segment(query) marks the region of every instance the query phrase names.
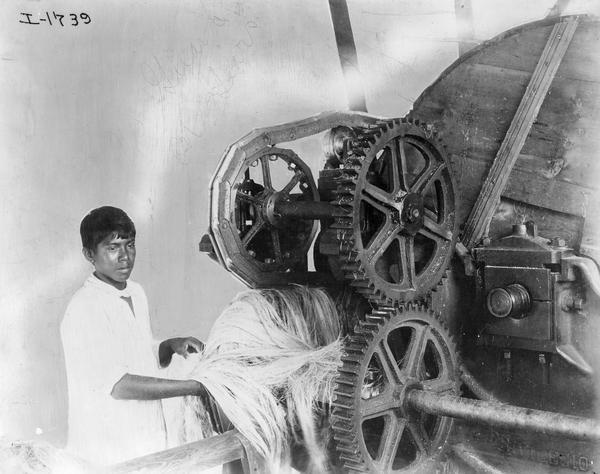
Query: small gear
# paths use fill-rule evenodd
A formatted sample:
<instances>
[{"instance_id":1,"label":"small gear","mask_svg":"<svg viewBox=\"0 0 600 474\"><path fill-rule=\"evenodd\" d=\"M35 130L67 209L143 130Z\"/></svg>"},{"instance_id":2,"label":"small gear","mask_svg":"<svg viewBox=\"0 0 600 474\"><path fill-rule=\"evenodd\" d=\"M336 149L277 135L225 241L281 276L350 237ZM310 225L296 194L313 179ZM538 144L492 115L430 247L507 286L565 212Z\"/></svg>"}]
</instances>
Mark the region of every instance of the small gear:
<instances>
[{"instance_id":1,"label":"small gear","mask_svg":"<svg viewBox=\"0 0 600 474\"><path fill-rule=\"evenodd\" d=\"M350 210L349 214L338 216L333 224L339 243L341 265L345 277L358 292L378 303L400 303L423 298L438 283L447 267L457 238L458 222L455 217L456 206L453 179L441 145L437 142L431 129L417 122L397 119L378 123L375 128L364 130L352 138L347 138L346 153L342 161L343 174L336 192L336 204Z\"/></svg>"},{"instance_id":2,"label":"small gear","mask_svg":"<svg viewBox=\"0 0 600 474\"><path fill-rule=\"evenodd\" d=\"M247 262L256 265L260 270L274 272L300 268L305 264L306 255L316 232L316 225L313 221L298 219L283 219L274 212L274 204L276 200L289 202L318 201L318 190L308 166L291 150L271 147L246 159L239 173L232 192L228 196L230 200L224 214L232 215L234 228L237 232L234 239L239 246L239 254L243 255Z\"/></svg>"},{"instance_id":3,"label":"small gear","mask_svg":"<svg viewBox=\"0 0 600 474\"><path fill-rule=\"evenodd\" d=\"M341 366L336 380L331 424L340 461L348 472L431 472L443 450L452 426L452 419L417 412L405 404L406 394L415 388L436 393L459 395L458 359L454 342L440 318L422 305L409 304L398 308L380 306L359 323L345 345Z\"/></svg>"}]
</instances>

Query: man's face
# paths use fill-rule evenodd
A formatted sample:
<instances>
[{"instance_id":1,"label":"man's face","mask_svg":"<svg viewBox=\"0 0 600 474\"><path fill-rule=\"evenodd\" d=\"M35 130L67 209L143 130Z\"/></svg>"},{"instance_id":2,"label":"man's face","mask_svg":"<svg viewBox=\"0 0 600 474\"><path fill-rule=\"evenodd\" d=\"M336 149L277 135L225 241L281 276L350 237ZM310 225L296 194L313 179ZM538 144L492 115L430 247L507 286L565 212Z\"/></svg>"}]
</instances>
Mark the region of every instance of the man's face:
<instances>
[{"instance_id":1,"label":"man's face","mask_svg":"<svg viewBox=\"0 0 600 474\"><path fill-rule=\"evenodd\" d=\"M99 243L93 253L84 248L84 254L89 261L94 265L96 276L107 283L119 289L125 288L127 279L128 279L133 269L136 253L134 238L121 238L114 234L109 236Z\"/></svg>"}]
</instances>

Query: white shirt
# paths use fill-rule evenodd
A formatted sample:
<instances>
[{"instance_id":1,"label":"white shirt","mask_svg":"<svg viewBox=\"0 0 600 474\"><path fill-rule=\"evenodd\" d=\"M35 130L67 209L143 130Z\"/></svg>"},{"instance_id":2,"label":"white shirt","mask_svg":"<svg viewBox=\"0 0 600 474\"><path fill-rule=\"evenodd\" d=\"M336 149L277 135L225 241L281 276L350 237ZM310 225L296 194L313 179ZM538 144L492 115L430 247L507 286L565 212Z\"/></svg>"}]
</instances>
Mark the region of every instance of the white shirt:
<instances>
[{"instance_id":1,"label":"white shirt","mask_svg":"<svg viewBox=\"0 0 600 474\"><path fill-rule=\"evenodd\" d=\"M146 296L142 287L130 280L124 290L119 290L91 275L74 295L67 308L61 327L61 336L64 350L69 394L69 427L67 449L96 465L107 465L166 449L166 437L164 420L160 401L115 400L111 395L112 388L126 373L158 377L158 362L153 350L153 343ZM128 303L123 297L131 297L132 309Z\"/></svg>"}]
</instances>

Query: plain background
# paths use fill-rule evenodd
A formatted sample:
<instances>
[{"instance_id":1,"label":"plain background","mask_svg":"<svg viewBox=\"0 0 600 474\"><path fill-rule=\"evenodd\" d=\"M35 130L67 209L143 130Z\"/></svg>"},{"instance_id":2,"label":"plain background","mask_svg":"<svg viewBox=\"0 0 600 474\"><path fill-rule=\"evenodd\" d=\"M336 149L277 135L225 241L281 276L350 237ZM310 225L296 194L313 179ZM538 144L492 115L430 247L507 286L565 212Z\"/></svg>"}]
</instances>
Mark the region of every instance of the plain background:
<instances>
[{"instance_id":1,"label":"plain background","mask_svg":"<svg viewBox=\"0 0 600 474\"><path fill-rule=\"evenodd\" d=\"M60 445L65 441L67 405L66 383L59 327L68 300L92 269L82 256L78 231L80 220L90 209L108 204L124 208L138 226L138 258L132 278L144 285L149 298L155 338L192 334L203 339L221 310L243 286L222 268L198 251L198 243L208 227L208 184L226 147L253 129L300 119L323 111L348 108L327 0L278 1L188 0L92 0L87 2L27 0L1 2L0 24L0 435L12 438L44 437ZM454 1L347 0L370 114L403 117L421 92L458 57ZM475 40L484 41L509 28L544 17L555 1L473 0ZM36 21L49 15L54 25L20 23L29 12ZM72 26L71 14L88 13L92 23ZM572 2L567 12L589 11L592 1ZM317 177L321 155L303 156ZM52 14L65 14L62 28Z\"/></svg>"}]
</instances>

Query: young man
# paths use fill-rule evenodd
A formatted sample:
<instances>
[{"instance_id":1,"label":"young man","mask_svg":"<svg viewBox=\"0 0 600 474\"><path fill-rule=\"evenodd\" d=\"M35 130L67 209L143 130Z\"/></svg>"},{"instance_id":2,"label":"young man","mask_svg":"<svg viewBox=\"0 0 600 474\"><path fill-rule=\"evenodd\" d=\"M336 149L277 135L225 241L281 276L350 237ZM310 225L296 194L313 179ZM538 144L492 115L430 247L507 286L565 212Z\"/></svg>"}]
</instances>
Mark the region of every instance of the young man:
<instances>
[{"instance_id":1,"label":"young man","mask_svg":"<svg viewBox=\"0 0 600 474\"><path fill-rule=\"evenodd\" d=\"M108 465L167 448L165 425L160 399L188 395L204 395L204 388L199 382L191 380L172 380L161 378L159 366L167 366L175 352L185 357L190 352L202 352L203 344L195 338L176 338L163 341L158 347L158 361L154 350L146 296L141 286L129 279L135 263L135 226L125 212L117 208L106 206L91 211L82 221L80 229L84 256L94 267L94 271L71 299L61 326L61 336L64 349L69 393L69 428L67 449L96 465Z\"/></svg>"}]
</instances>

